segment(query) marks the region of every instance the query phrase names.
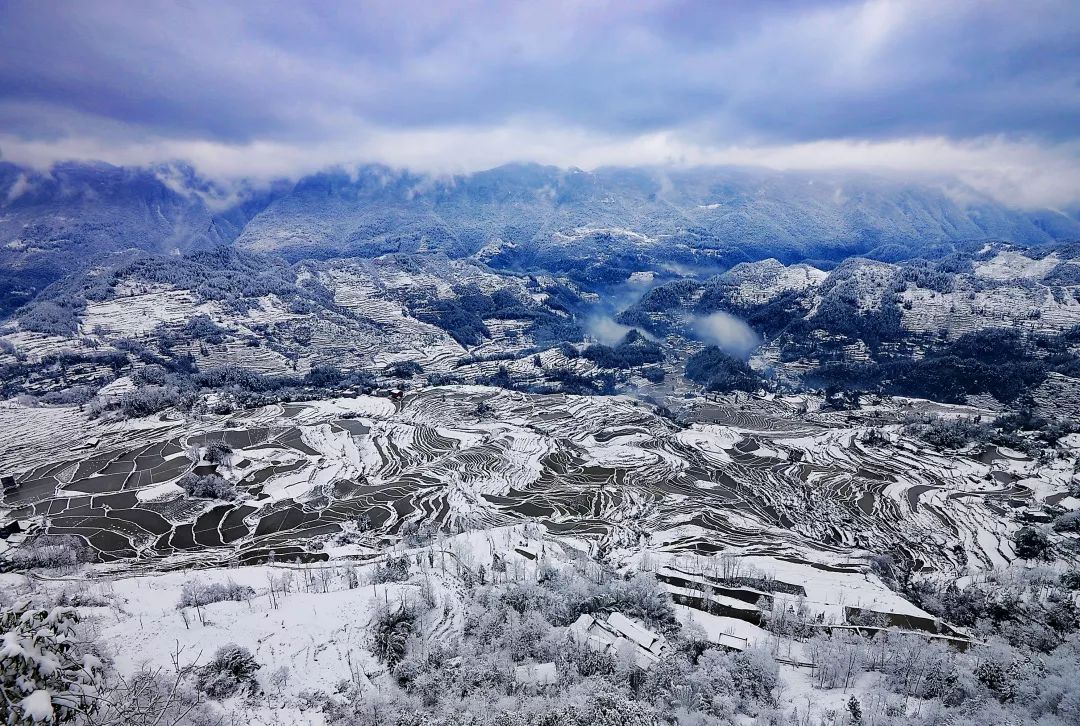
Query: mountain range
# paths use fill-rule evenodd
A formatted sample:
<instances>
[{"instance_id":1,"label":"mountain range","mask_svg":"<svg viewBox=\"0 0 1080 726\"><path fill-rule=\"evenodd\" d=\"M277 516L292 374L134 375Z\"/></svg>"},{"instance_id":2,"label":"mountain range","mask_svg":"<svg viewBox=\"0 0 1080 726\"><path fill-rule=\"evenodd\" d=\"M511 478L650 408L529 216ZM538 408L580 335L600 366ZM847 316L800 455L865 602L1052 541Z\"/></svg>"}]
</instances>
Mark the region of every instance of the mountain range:
<instances>
[{"instance_id":1,"label":"mountain range","mask_svg":"<svg viewBox=\"0 0 1080 726\"><path fill-rule=\"evenodd\" d=\"M1014 209L957 182L902 181L865 174L785 172L727 167L678 169L605 167L591 172L520 163L471 174L433 176L375 165L329 171L263 185L246 182L227 187L203 178L182 163L135 169L74 161L40 171L0 162L0 314L7 315L52 282L101 255L134 248L157 254L181 253L228 243L291 260L439 251L453 258L474 257L497 269L560 272L593 289L624 281L632 272L651 269L678 272L726 269L741 262L775 258L785 263L863 256L890 261L951 250L957 242L994 239L1029 245L1080 237L1080 219L1068 212Z\"/></svg>"}]
</instances>

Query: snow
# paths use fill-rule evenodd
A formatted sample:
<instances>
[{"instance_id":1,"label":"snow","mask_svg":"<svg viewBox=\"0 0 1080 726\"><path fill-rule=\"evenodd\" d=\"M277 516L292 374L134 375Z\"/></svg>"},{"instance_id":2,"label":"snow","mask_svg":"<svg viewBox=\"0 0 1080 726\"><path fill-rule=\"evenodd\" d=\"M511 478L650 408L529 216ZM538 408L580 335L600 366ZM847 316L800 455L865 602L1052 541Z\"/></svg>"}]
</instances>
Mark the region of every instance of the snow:
<instances>
[{"instance_id":1,"label":"snow","mask_svg":"<svg viewBox=\"0 0 1080 726\"><path fill-rule=\"evenodd\" d=\"M34 722L43 722L52 723L55 719L55 713L52 704L52 694L46 689L40 689L34 691L20 701L19 706L26 718Z\"/></svg>"},{"instance_id":2,"label":"snow","mask_svg":"<svg viewBox=\"0 0 1080 726\"><path fill-rule=\"evenodd\" d=\"M742 650L749 646L765 646L771 636L767 631L744 620L730 617L713 615L684 605L674 604L675 616L683 626L696 625L701 627L710 641L727 648Z\"/></svg>"},{"instance_id":3,"label":"snow","mask_svg":"<svg viewBox=\"0 0 1080 726\"><path fill-rule=\"evenodd\" d=\"M784 710L789 713L795 712L799 723L827 723L826 713L845 714L848 701L854 696L866 707L867 700L874 694L887 693L880 684L882 674L874 672L859 674L851 688L818 689L813 683L813 669L796 667L789 665L781 665L780 676L783 683L783 700L789 706ZM805 717L809 713L812 717Z\"/></svg>"},{"instance_id":4,"label":"snow","mask_svg":"<svg viewBox=\"0 0 1080 726\"><path fill-rule=\"evenodd\" d=\"M558 679L558 675L555 662L521 665L515 667L515 681L520 684L525 684L537 686L550 685L556 683Z\"/></svg>"},{"instance_id":5,"label":"snow","mask_svg":"<svg viewBox=\"0 0 1080 726\"><path fill-rule=\"evenodd\" d=\"M146 335L162 324L182 324L197 314L207 314L213 317L221 317L220 307L215 304L199 303L192 292L161 287L147 292L122 296L106 301L89 301L83 314L81 327L86 334L99 329L114 335Z\"/></svg>"},{"instance_id":6,"label":"snow","mask_svg":"<svg viewBox=\"0 0 1080 726\"><path fill-rule=\"evenodd\" d=\"M128 676L144 665L169 668L178 643L183 645L179 658L181 666L207 662L219 646L231 642L248 648L262 666L258 675L262 683L276 668L287 667L290 671L285 695L296 695L305 690L333 691L339 681L349 676L348 662L367 681L386 671L370 652L368 625L377 604L419 600L422 581L432 582L437 605L430 611L440 618L446 602L452 619L460 618L453 574L442 574L437 558L435 568L409 582L373 585L364 583L374 565L346 562L300 566L271 565L146 574L121 574L104 579L99 577L79 578L81 591L109 598L119 606L112 608L81 608L83 616L91 618L104 645L115 654L117 668ZM537 538L538 532L527 525L469 532L447 538L433 549L451 552L471 566L482 564L491 571L491 552L505 553L509 566L523 578L535 578L539 563L518 555L513 548L519 546L565 560L561 547ZM184 583L196 579L206 584L231 582L253 588L258 594L248 602L220 602L201 606L204 625L193 607L178 612L176 605ZM334 578L326 593L317 585L320 571L336 574L341 567L355 567L361 586L348 590L342 578ZM292 592L278 596L280 607L274 608L268 593L268 580L285 575L293 576ZM448 623L424 622L430 637L436 637ZM0 586L15 586L19 579L13 575L0 575ZM308 574L316 581L311 591L298 591ZM96 565L89 572L103 574L108 570ZM413 556L425 548L403 551Z\"/></svg>"},{"instance_id":7,"label":"snow","mask_svg":"<svg viewBox=\"0 0 1080 726\"><path fill-rule=\"evenodd\" d=\"M132 380L129 376L121 376L98 390L98 395L104 398L107 398L120 395L134 390L135 386Z\"/></svg>"},{"instance_id":8,"label":"snow","mask_svg":"<svg viewBox=\"0 0 1080 726\"><path fill-rule=\"evenodd\" d=\"M990 260L976 263L975 268L975 274L979 277L992 280L1010 280L1020 278L1038 279L1046 275L1061 261L1055 252L1040 259L1030 259L1018 251L1009 249L1000 252Z\"/></svg>"},{"instance_id":9,"label":"snow","mask_svg":"<svg viewBox=\"0 0 1080 726\"><path fill-rule=\"evenodd\" d=\"M737 300L749 304L758 304L772 300L786 292L815 288L828 277L828 273L807 264L784 265L773 257L762 261L737 265L724 275L724 279L737 284Z\"/></svg>"},{"instance_id":10,"label":"snow","mask_svg":"<svg viewBox=\"0 0 1080 726\"><path fill-rule=\"evenodd\" d=\"M832 622L841 623L845 620L844 608L849 607L872 610L876 612L904 614L933 619L930 615L887 588L876 576L868 572L837 572L813 567L809 564L796 563L763 556L749 555L740 559L746 565L774 576L782 582L803 586L807 596L802 600L811 612L823 614L827 621L831 618ZM794 602L798 599L793 596L777 594L778 598Z\"/></svg>"},{"instance_id":11,"label":"snow","mask_svg":"<svg viewBox=\"0 0 1080 726\"><path fill-rule=\"evenodd\" d=\"M281 597L281 607L274 609L267 593L268 576L293 571L298 582L302 573L277 566L206 570L194 575L187 573L157 574L151 577L121 577L109 582L107 591L123 605L109 614L93 608L101 641L116 654L116 664L122 673L133 674L142 664L167 668L179 642L184 645L179 659L182 666L206 662L221 645L232 642L250 649L262 666L259 675L264 678L282 665L290 669L288 689L294 694L306 689L332 691L335 684L349 674L345 664L348 659L372 676L382 668L368 650L367 625L377 602L417 598L418 588L407 584L369 585L326 592L293 592ZM202 625L194 609L187 608L187 625L175 606L184 582L194 577L205 582L233 582L255 588L259 594L249 602L223 602L202 606L206 624Z\"/></svg>"},{"instance_id":12,"label":"snow","mask_svg":"<svg viewBox=\"0 0 1080 726\"><path fill-rule=\"evenodd\" d=\"M640 245L655 245L656 240L642 233L625 228L619 227L585 226L573 229L569 232L555 232L551 237L551 242L569 246L574 243L593 235L607 235L619 237L628 242Z\"/></svg>"}]
</instances>

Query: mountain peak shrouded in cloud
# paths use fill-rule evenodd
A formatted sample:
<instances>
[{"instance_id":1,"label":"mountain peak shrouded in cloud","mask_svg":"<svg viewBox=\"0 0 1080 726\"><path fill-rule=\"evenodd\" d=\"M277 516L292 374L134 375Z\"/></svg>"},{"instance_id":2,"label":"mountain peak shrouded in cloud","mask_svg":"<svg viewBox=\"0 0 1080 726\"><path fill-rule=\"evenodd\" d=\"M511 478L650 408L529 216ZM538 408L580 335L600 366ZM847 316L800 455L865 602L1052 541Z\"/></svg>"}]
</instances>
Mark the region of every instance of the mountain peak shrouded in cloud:
<instances>
[{"instance_id":1,"label":"mountain peak shrouded in cloud","mask_svg":"<svg viewBox=\"0 0 1080 726\"><path fill-rule=\"evenodd\" d=\"M8 160L41 166L64 158L99 159L118 164L148 164L180 158L213 178L294 178L334 164L371 161L435 172L477 170L516 160L563 166L738 164L790 169L855 168L955 175L977 189L1021 206L1070 206L1080 194L1080 40L1080 6L1072 2L875 2L750 3L388 3L5 3L0 10L0 146Z\"/></svg>"}]
</instances>

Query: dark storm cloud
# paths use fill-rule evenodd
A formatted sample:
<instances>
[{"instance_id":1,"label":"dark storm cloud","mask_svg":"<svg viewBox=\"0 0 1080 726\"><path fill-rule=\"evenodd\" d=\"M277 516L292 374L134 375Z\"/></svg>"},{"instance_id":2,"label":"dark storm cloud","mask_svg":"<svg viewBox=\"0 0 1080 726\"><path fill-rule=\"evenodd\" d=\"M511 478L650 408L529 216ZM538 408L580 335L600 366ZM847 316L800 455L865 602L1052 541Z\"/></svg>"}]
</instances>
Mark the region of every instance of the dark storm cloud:
<instances>
[{"instance_id":1,"label":"dark storm cloud","mask_svg":"<svg viewBox=\"0 0 1080 726\"><path fill-rule=\"evenodd\" d=\"M8 130L24 135L63 132L66 123L111 122L148 134L229 141L257 138L319 139L355 122L402 127L493 124L520 117L540 118L611 133L636 133L684 127L721 140L797 141L933 134L956 138L1005 133L1059 140L1074 138L1080 125L1080 3L929 3L467 3L280 4L19 2L4 3L0 33L0 110Z\"/></svg>"}]
</instances>

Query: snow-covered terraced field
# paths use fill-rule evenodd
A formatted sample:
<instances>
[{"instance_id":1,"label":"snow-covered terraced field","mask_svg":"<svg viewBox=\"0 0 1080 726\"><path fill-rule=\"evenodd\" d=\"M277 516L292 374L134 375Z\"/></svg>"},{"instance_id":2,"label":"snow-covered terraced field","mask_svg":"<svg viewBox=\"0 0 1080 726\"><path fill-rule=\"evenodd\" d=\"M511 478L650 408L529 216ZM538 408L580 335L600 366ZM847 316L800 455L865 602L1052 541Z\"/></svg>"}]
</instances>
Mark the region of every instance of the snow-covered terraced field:
<instances>
[{"instance_id":1,"label":"snow-covered terraced field","mask_svg":"<svg viewBox=\"0 0 1080 726\"><path fill-rule=\"evenodd\" d=\"M1055 268L1062 261L1055 252L1040 258L1030 258L1016 250L1006 249L998 252L992 259L978 262L975 266L975 275L981 278L996 280L1010 280L1018 277L1033 279L1040 279Z\"/></svg>"},{"instance_id":2,"label":"snow-covered terraced field","mask_svg":"<svg viewBox=\"0 0 1080 726\"><path fill-rule=\"evenodd\" d=\"M37 362L47 356L73 350L86 350L82 341L69 338L26 331L17 331L3 336L19 353L25 355L28 362ZM4 362L14 362L14 357L7 353L3 353Z\"/></svg>"},{"instance_id":3,"label":"snow-covered terraced field","mask_svg":"<svg viewBox=\"0 0 1080 726\"><path fill-rule=\"evenodd\" d=\"M1043 383L1033 394L1034 401L1039 410L1053 419L1068 420L1080 420L1080 394L1075 379L1051 372Z\"/></svg>"},{"instance_id":4,"label":"snow-covered terraced field","mask_svg":"<svg viewBox=\"0 0 1080 726\"><path fill-rule=\"evenodd\" d=\"M918 288L910 289L902 293L902 299L912 307L902 307L902 321L905 328L914 332L935 333L945 330L950 339L985 328L1018 326L1034 332L1056 333L1080 324L1080 301L1070 295L1057 299L1047 287L1002 286L991 290L978 292L966 290L944 293Z\"/></svg>"},{"instance_id":5,"label":"snow-covered terraced field","mask_svg":"<svg viewBox=\"0 0 1080 726\"><path fill-rule=\"evenodd\" d=\"M202 346L190 343L187 347L199 367L205 369L221 366L233 366L240 367L263 374L283 374L291 372L305 373L309 366L307 360L297 358L295 368L291 361L279 352L265 345L253 347L231 339L226 343L210 346Z\"/></svg>"},{"instance_id":6,"label":"snow-covered terraced field","mask_svg":"<svg viewBox=\"0 0 1080 726\"><path fill-rule=\"evenodd\" d=\"M727 401L710 402L702 422L681 430L633 398L525 394L490 388L457 386L417 390L397 404L375 396L272 406L236 414L181 421L163 417L106 426L89 422L73 409L3 409L0 425L39 434L3 445L4 519L86 538L104 559L134 558L166 567L179 560L258 562L271 558L322 559L327 555L311 543L355 528L361 518L377 533L394 534L428 521L453 531L539 521L552 534L584 539L599 551L630 546L660 553L714 553L726 550L799 562L836 564L864 551L893 552L902 547L932 567L992 567L1014 558L1009 536L1020 524L1009 513L1066 491L1071 473L1067 461L1041 466L1014 453L946 456L919 447L886 425L886 436L868 436L869 426L825 415L794 418L789 402L756 400L746 407ZM200 475L215 470L236 485L239 495L235 502L186 498L175 481L194 466L202 446L221 441L234 451L228 465L198 464Z\"/></svg>"},{"instance_id":7,"label":"snow-covered terraced field","mask_svg":"<svg viewBox=\"0 0 1080 726\"><path fill-rule=\"evenodd\" d=\"M82 319L83 332L87 334L98 331L114 335L135 336L148 334L160 324L182 324L195 315L212 313L216 306L199 302L190 290L161 289L148 292L136 293L106 301L88 303Z\"/></svg>"},{"instance_id":8,"label":"snow-covered terraced field","mask_svg":"<svg viewBox=\"0 0 1080 726\"><path fill-rule=\"evenodd\" d=\"M803 290L815 287L827 278L827 273L804 263L786 266L774 259L768 259L752 264L744 263L736 266L729 271L726 276L737 288L739 301L746 303L761 303L774 299L783 293L794 290Z\"/></svg>"}]
</instances>

